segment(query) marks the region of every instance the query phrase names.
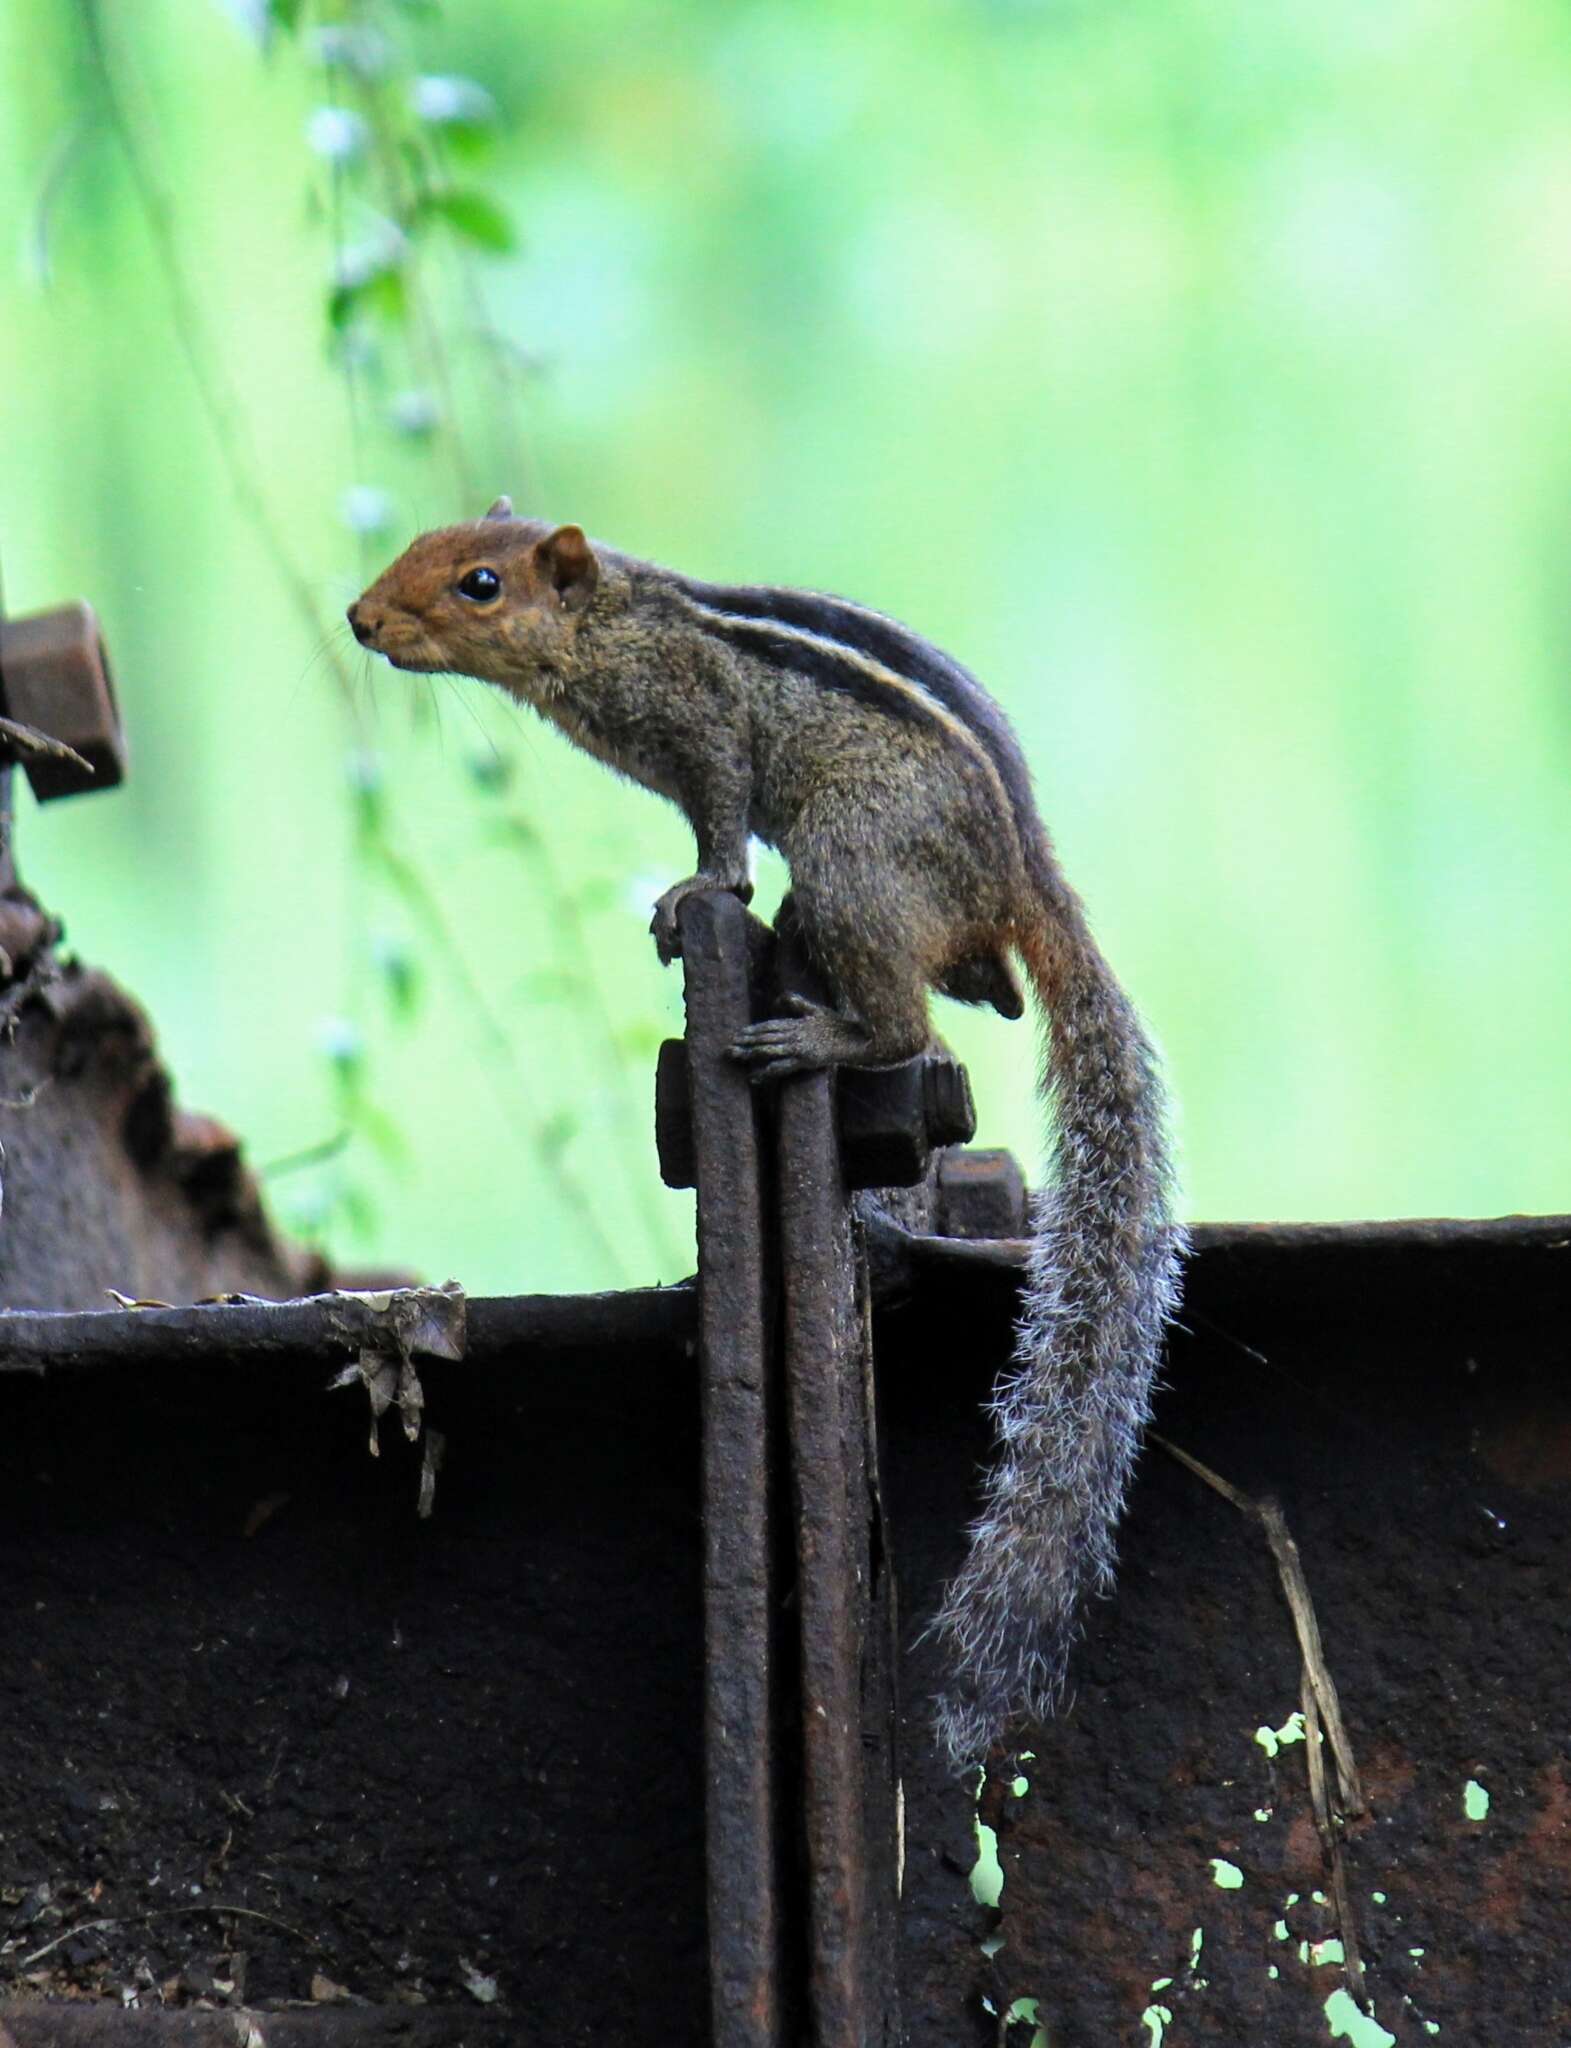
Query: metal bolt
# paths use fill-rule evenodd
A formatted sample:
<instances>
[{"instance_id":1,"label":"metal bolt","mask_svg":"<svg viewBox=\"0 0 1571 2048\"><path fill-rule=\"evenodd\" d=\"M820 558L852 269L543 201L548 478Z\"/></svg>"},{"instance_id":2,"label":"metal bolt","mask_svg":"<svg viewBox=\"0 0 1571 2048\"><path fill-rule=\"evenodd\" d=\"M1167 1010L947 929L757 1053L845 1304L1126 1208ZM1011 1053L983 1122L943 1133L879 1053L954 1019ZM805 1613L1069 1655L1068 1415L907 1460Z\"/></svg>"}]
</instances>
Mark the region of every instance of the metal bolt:
<instances>
[{"instance_id":1,"label":"metal bolt","mask_svg":"<svg viewBox=\"0 0 1571 2048\"><path fill-rule=\"evenodd\" d=\"M62 753L23 745L16 749L40 803L75 793L112 787L123 781L127 766L126 746L108 663L95 613L84 601L0 624L0 699L6 717L70 751Z\"/></svg>"}]
</instances>

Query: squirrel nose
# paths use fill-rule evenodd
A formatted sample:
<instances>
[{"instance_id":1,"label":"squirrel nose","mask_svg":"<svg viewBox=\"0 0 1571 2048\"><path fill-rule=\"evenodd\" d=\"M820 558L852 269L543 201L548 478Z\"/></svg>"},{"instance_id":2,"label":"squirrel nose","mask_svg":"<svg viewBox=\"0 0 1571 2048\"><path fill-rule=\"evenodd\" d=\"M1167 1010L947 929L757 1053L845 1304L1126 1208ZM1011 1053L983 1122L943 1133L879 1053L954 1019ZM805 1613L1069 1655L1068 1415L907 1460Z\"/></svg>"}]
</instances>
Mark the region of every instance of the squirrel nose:
<instances>
[{"instance_id":1,"label":"squirrel nose","mask_svg":"<svg viewBox=\"0 0 1571 2048\"><path fill-rule=\"evenodd\" d=\"M362 610L361 604L359 599L348 607L346 616L356 639L362 646L371 647L375 641L375 627L367 618Z\"/></svg>"}]
</instances>

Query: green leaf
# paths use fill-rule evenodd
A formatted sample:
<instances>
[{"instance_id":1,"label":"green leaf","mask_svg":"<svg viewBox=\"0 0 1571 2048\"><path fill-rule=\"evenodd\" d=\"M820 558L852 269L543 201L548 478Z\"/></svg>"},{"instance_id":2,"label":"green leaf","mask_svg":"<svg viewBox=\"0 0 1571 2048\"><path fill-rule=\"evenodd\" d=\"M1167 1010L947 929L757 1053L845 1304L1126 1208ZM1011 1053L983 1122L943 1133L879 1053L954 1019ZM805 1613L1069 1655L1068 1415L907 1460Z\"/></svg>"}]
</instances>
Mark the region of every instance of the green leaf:
<instances>
[{"instance_id":1,"label":"green leaf","mask_svg":"<svg viewBox=\"0 0 1571 2048\"><path fill-rule=\"evenodd\" d=\"M343 334L361 313L374 315L391 327L402 327L408 318L408 303L405 279L399 269L380 269L362 281L334 286L327 300L327 317L330 329L336 334Z\"/></svg>"},{"instance_id":2,"label":"green leaf","mask_svg":"<svg viewBox=\"0 0 1571 2048\"><path fill-rule=\"evenodd\" d=\"M477 164L494 153L495 137L490 129L473 123L455 122L445 125L442 131L442 141L452 157L467 165Z\"/></svg>"},{"instance_id":3,"label":"green leaf","mask_svg":"<svg viewBox=\"0 0 1571 2048\"><path fill-rule=\"evenodd\" d=\"M477 246L495 253L507 253L515 247L515 239L510 221L502 208L486 195L472 190L451 190L424 194L421 209L440 218L459 235Z\"/></svg>"},{"instance_id":4,"label":"green leaf","mask_svg":"<svg viewBox=\"0 0 1571 2048\"><path fill-rule=\"evenodd\" d=\"M288 33L294 33L299 27L304 0L267 0L267 17L271 25Z\"/></svg>"},{"instance_id":5,"label":"green leaf","mask_svg":"<svg viewBox=\"0 0 1571 2048\"><path fill-rule=\"evenodd\" d=\"M391 326L401 326L406 322L408 311L407 291L402 273L392 268L378 273L363 288L363 300L368 308Z\"/></svg>"}]
</instances>

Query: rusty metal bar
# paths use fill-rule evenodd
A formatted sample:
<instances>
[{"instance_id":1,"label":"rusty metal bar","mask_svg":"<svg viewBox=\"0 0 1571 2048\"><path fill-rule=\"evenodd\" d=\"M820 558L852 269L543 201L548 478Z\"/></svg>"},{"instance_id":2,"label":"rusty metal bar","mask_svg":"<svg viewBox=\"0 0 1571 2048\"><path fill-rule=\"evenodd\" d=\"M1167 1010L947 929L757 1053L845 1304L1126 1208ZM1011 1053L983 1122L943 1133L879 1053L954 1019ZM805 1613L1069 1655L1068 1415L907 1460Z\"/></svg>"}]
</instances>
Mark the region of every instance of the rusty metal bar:
<instances>
[{"instance_id":1,"label":"rusty metal bar","mask_svg":"<svg viewBox=\"0 0 1571 2048\"><path fill-rule=\"evenodd\" d=\"M270 1356L342 1358L375 1338L386 1317L378 1304L411 1295L441 1296L445 1290L393 1290L386 1296L342 1293L280 1302L250 1301L95 1311L0 1310L0 1373L224 1362ZM660 1350L678 1348L692 1338L695 1321L695 1291L684 1284L598 1295L482 1297L466 1301L467 1342L463 1355L469 1365L483 1364L500 1354L616 1351L631 1345Z\"/></svg>"},{"instance_id":2,"label":"rusty metal bar","mask_svg":"<svg viewBox=\"0 0 1571 2048\"><path fill-rule=\"evenodd\" d=\"M878 1499L868 1322L839 1143L832 1076L820 1073L785 1082L779 1094L779 1225L785 1370L796 1532L801 1653L802 1776L799 1794L807 1858L809 2033L816 2048L866 2048L898 2040L894 1971L896 1830L895 1826L893 1637Z\"/></svg>"},{"instance_id":3,"label":"rusty metal bar","mask_svg":"<svg viewBox=\"0 0 1571 2048\"><path fill-rule=\"evenodd\" d=\"M769 1364L765 1223L756 1095L730 1050L752 1014L747 912L732 894L708 893L684 901L678 914L685 971L687 1081L699 1246L699 1346L702 1382L705 1610L706 1837L713 2048L775 2048L783 2040L775 1731L772 1704Z\"/></svg>"}]
</instances>

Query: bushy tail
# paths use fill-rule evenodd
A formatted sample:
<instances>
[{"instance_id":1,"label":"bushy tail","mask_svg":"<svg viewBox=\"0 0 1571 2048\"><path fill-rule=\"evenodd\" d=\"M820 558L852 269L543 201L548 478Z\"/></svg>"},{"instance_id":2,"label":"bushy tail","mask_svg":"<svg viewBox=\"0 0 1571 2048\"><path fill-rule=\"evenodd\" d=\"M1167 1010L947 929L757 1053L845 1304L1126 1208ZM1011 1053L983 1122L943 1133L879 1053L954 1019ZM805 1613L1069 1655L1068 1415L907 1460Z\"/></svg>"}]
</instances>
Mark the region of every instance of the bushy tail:
<instances>
[{"instance_id":1,"label":"bushy tail","mask_svg":"<svg viewBox=\"0 0 1571 2048\"><path fill-rule=\"evenodd\" d=\"M957 1767L978 1762L1015 1722L1045 1719L1059 1703L1083 1594L1113 1583L1115 1531L1145 1422L1165 1324L1175 1303L1184 1235L1172 1219L1163 1096L1153 1052L1138 1018L1087 931L1078 903L1050 869L1042 875L1043 915L1016 939L1046 1015L1042 1090L1054 1114L1056 1174L1035 1198L1032 1247L1013 1367L991 1404L999 1441L967 1558L933 1624L953 1674L936 1712L938 1741Z\"/></svg>"}]
</instances>

